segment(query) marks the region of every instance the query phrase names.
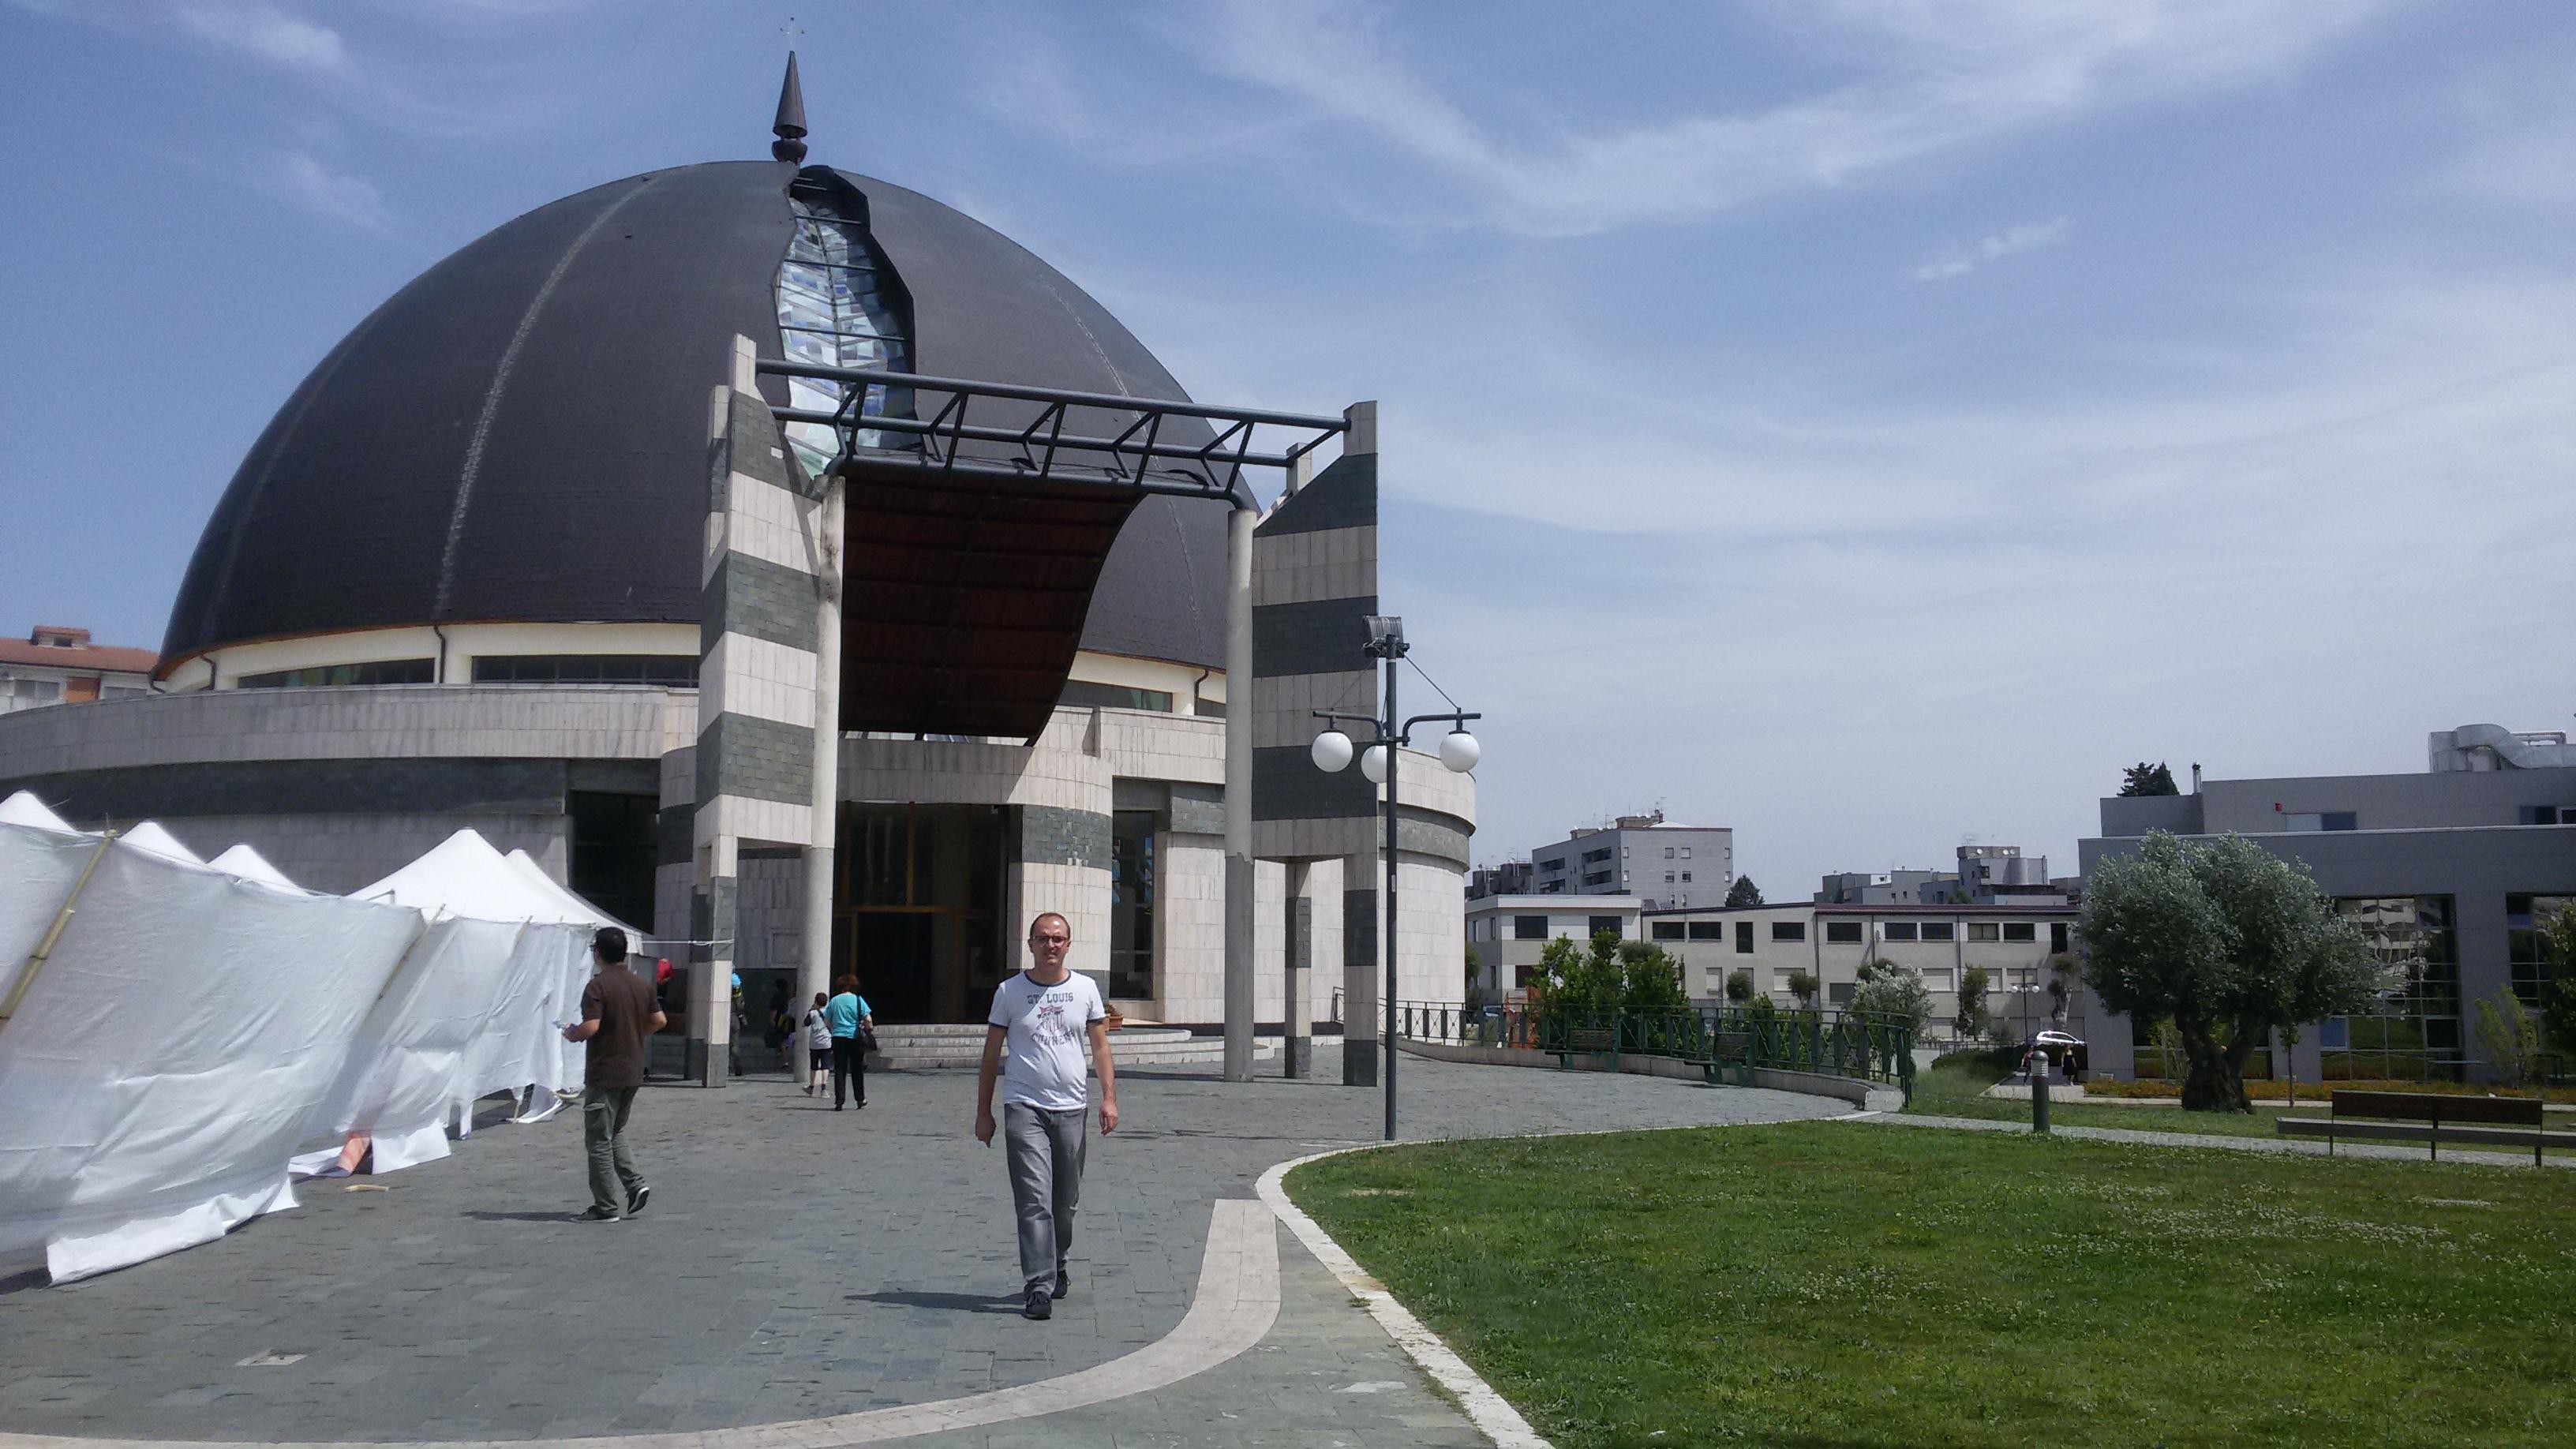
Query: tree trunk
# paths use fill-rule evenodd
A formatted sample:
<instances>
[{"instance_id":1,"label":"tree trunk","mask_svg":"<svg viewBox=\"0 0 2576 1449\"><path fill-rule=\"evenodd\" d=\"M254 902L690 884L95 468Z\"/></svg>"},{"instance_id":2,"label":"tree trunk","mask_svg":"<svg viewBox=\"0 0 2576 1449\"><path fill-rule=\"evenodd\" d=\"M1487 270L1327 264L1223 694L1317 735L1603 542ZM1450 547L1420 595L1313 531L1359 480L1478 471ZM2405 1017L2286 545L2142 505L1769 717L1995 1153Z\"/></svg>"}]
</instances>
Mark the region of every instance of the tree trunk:
<instances>
[{"instance_id":1,"label":"tree trunk","mask_svg":"<svg viewBox=\"0 0 2576 1449\"><path fill-rule=\"evenodd\" d=\"M2188 1065L2180 1103L2184 1110L2250 1112L2251 1107L2242 1082L2242 1057L2219 1045L2206 1022L2176 1018L2175 1024Z\"/></svg>"}]
</instances>

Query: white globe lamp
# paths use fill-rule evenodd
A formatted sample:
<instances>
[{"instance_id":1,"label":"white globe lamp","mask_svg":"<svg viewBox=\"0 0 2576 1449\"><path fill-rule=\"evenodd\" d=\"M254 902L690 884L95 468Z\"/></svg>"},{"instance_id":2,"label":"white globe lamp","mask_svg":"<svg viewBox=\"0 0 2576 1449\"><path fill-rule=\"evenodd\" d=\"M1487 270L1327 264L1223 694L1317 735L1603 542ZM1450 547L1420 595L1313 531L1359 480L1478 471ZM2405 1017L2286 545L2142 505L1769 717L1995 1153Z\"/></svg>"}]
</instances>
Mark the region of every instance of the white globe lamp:
<instances>
[{"instance_id":1,"label":"white globe lamp","mask_svg":"<svg viewBox=\"0 0 2576 1449\"><path fill-rule=\"evenodd\" d=\"M1371 784L1383 784L1387 774L1387 747L1383 745L1373 745L1361 755L1361 770Z\"/></svg>"},{"instance_id":2,"label":"white globe lamp","mask_svg":"<svg viewBox=\"0 0 2576 1449\"><path fill-rule=\"evenodd\" d=\"M1338 730L1329 730L1315 737L1310 747L1310 757L1317 768L1325 773L1336 773L1347 767L1352 759L1354 746L1349 736Z\"/></svg>"},{"instance_id":3,"label":"white globe lamp","mask_svg":"<svg viewBox=\"0 0 2576 1449\"><path fill-rule=\"evenodd\" d=\"M1472 770L1481 758L1481 747L1479 741L1464 729L1458 728L1444 736L1439 744L1439 756L1444 766L1452 772L1466 773Z\"/></svg>"}]
</instances>

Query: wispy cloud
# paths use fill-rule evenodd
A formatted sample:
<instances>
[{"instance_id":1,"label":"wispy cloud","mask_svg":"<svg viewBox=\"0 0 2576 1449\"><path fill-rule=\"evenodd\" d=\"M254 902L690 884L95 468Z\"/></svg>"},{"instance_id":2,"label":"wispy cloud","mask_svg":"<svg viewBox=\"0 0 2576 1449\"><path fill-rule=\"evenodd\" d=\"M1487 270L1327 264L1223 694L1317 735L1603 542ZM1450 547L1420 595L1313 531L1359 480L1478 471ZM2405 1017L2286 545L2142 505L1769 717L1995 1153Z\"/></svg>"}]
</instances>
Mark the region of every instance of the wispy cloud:
<instances>
[{"instance_id":1,"label":"wispy cloud","mask_svg":"<svg viewBox=\"0 0 2576 1449\"><path fill-rule=\"evenodd\" d=\"M181 28L200 39L288 69L324 76L343 76L352 69L348 51L338 31L263 3L225 3L221 0L194 0L174 7L173 18Z\"/></svg>"},{"instance_id":2,"label":"wispy cloud","mask_svg":"<svg viewBox=\"0 0 2576 1449\"><path fill-rule=\"evenodd\" d=\"M392 232L393 216L377 186L360 176L335 171L307 152L288 152L276 158L266 177L266 189L319 215L384 235Z\"/></svg>"},{"instance_id":3,"label":"wispy cloud","mask_svg":"<svg viewBox=\"0 0 2576 1449\"><path fill-rule=\"evenodd\" d=\"M1853 74L1847 82L1761 111L1681 117L1646 125L1521 145L1505 139L1413 72L1378 17L1335 0L1234 0L1207 36L1194 24L1190 39L1220 71L1299 100L1318 118L1370 131L1401 152L1450 175L1471 197L1471 221L1535 235L1572 235L1717 212L1782 194L1869 184L1902 169L2110 108L2251 82L2289 70L2382 10L2382 0L2321 0L2287 7L2264 0L2134 0L2107 6L2068 5L2055 0L1854 0L1775 7L1785 28Z\"/></svg>"},{"instance_id":4,"label":"wispy cloud","mask_svg":"<svg viewBox=\"0 0 2576 1449\"><path fill-rule=\"evenodd\" d=\"M2069 218L2061 216L2046 222L2021 224L1989 236L1971 245L1947 247L1916 266L1911 273L1916 280L1929 282L1946 281L1962 277L1994 261L2063 244L2069 230Z\"/></svg>"}]
</instances>

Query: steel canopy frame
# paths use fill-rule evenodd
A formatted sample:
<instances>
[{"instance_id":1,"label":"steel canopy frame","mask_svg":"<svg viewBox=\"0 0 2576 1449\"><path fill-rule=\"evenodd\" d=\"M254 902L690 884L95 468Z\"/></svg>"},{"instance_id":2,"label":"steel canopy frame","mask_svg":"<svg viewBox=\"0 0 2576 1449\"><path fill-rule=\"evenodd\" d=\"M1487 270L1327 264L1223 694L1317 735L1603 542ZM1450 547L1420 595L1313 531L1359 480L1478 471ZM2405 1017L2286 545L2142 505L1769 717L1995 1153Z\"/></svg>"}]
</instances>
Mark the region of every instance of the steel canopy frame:
<instances>
[{"instance_id":1,"label":"steel canopy frame","mask_svg":"<svg viewBox=\"0 0 2576 1449\"><path fill-rule=\"evenodd\" d=\"M1048 482L1107 487L1133 493L1236 499L1245 467L1285 468L1350 427L1344 418L830 366L761 358L755 366L760 375L833 381L845 385L842 405L831 411L772 406L777 421L832 426L841 445L831 470L846 473L855 465L934 472L1018 484ZM943 395L948 399L927 419L865 414L864 399L879 389ZM975 400L1039 403L1038 415L1023 427L971 423L967 414ZM1134 415L1117 434L1104 436L1066 433L1068 411L1078 408ZM1198 446L1163 441L1164 423L1171 418L1193 418L1214 426L1214 437ZM919 447L860 448L856 436L863 431L902 434L918 440ZM1266 426L1295 435L1279 451L1254 451L1255 429ZM1014 444L1017 454L998 458L962 456L965 442Z\"/></svg>"}]
</instances>

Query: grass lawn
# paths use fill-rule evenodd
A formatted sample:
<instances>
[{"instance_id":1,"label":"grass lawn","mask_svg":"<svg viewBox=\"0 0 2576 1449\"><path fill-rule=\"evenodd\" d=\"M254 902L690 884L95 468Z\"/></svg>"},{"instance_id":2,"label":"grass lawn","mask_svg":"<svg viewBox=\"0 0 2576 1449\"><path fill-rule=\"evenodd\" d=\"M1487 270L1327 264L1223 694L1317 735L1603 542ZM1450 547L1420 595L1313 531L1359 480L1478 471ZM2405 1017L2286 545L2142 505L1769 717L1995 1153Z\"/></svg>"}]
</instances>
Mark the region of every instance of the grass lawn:
<instances>
[{"instance_id":1,"label":"grass lawn","mask_svg":"<svg viewBox=\"0 0 2576 1449\"><path fill-rule=\"evenodd\" d=\"M2309 1118L2327 1116L2326 1089L2303 1087L2297 1107L2256 1101L2252 1114L2183 1111L2177 1107L2135 1107L2080 1101L2080 1088L2060 1083L2052 1087L2051 1124L2270 1138L2280 1136L2273 1123L2285 1113ZM1988 1098L1981 1094L2004 1075L1998 1068L1972 1060L1955 1060L1918 1073L1915 1093L1905 1110L1911 1113L2028 1122L2032 1113L2029 1101ZM2576 1121L2553 1114L2546 1123L2550 1130L2576 1129ZM2546 1149L2551 1157L2569 1156L2568 1148ZM2484 1149L2510 1152L2527 1157L2528 1149Z\"/></svg>"},{"instance_id":2,"label":"grass lawn","mask_svg":"<svg viewBox=\"0 0 2576 1449\"><path fill-rule=\"evenodd\" d=\"M2576 1184L2560 1174L2444 1164L2291 1158L1819 1122L1775 1126L1419 1145L1342 1156L1298 1169L1286 1182L1294 1198L1559 1446L1733 1443L1796 1445L2502 1444L2576 1441Z\"/></svg>"}]
</instances>

